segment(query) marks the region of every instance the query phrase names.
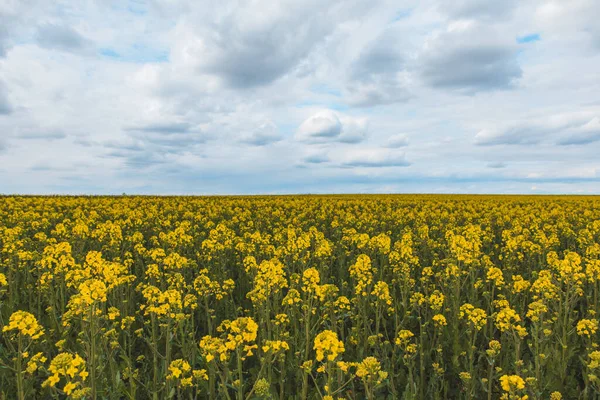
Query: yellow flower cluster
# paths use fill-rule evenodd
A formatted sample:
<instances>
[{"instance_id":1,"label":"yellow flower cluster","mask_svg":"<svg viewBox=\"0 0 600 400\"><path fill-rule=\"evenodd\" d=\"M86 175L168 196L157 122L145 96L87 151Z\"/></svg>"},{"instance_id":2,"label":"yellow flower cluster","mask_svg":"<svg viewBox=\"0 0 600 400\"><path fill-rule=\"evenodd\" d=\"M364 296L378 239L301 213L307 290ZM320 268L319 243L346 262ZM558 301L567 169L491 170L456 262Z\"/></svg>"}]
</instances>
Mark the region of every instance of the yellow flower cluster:
<instances>
[{"instance_id":1,"label":"yellow flower cluster","mask_svg":"<svg viewBox=\"0 0 600 400\"><path fill-rule=\"evenodd\" d=\"M265 260L259 264L254 272L253 289L246 295L254 304L259 305L265 302L274 294L279 293L288 286L284 265L277 259L270 260Z\"/></svg>"},{"instance_id":2,"label":"yellow flower cluster","mask_svg":"<svg viewBox=\"0 0 600 400\"><path fill-rule=\"evenodd\" d=\"M316 357L317 361L322 361L325 359L328 361L334 361L340 354L344 353L345 349L344 344L338 338L338 334L330 330L325 330L317 335L314 340L314 344L313 348L316 352Z\"/></svg>"},{"instance_id":3,"label":"yellow flower cluster","mask_svg":"<svg viewBox=\"0 0 600 400\"><path fill-rule=\"evenodd\" d=\"M492 282L496 287L500 288L504 286L505 282L503 276L502 270L496 267L492 267L487 270L486 278L488 282Z\"/></svg>"},{"instance_id":4,"label":"yellow flower cluster","mask_svg":"<svg viewBox=\"0 0 600 400\"><path fill-rule=\"evenodd\" d=\"M523 399L528 395L542 399L591 397L600 392L600 362L598 320L600 313L600 202L597 197L507 196L328 195L324 196L149 197L124 196L102 197L0 197L0 349L0 398L268 398L412 398L445 397Z\"/></svg>"},{"instance_id":5,"label":"yellow flower cluster","mask_svg":"<svg viewBox=\"0 0 600 400\"><path fill-rule=\"evenodd\" d=\"M516 375L502 375L499 379L502 390L505 392L501 397L502 400L528 400L530 396L526 395L522 395L519 393L525 389L525 382L520 376Z\"/></svg>"},{"instance_id":6,"label":"yellow flower cluster","mask_svg":"<svg viewBox=\"0 0 600 400\"><path fill-rule=\"evenodd\" d=\"M432 317L435 327L442 327L447 325L447 321L444 315L440 314L437 314Z\"/></svg>"},{"instance_id":7,"label":"yellow flower cluster","mask_svg":"<svg viewBox=\"0 0 600 400\"><path fill-rule=\"evenodd\" d=\"M356 280L356 284L354 290L357 296L363 296L363 297L368 295L368 288L371 284L373 280L373 272L371 264L371 259L366 254L362 254L357 257L356 262L349 267L349 272L351 277Z\"/></svg>"},{"instance_id":8,"label":"yellow flower cluster","mask_svg":"<svg viewBox=\"0 0 600 400\"><path fill-rule=\"evenodd\" d=\"M578 336L584 336L591 337L597 333L598 327L598 321L595 319L583 319L578 322L576 327Z\"/></svg>"},{"instance_id":9,"label":"yellow flower cluster","mask_svg":"<svg viewBox=\"0 0 600 400\"><path fill-rule=\"evenodd\" d=\"M188 387L192 387L194 378L198 381L207 381L209 378L205 369L193 370L189 363L182 359L177 359L170 362L168 369L168 373L166 377L167 380L172 380L177 382L177 385L183 388Z\"/></svg>"},{"instance_id":10,"label":"yellow flower cluster","mask_svg":"<svg viewBox=\"0 0 600 400\"><path fill-rule=\"evenodd\" d=\"M85 387L84 383L89 375L86 369L86 362L77 354L73 355L69 353L60 353L52 360L48 369L50 376L42 385L44 387L54 387L60 382L62 378L65 378L66 382L62 389L63 392L72 398L78 399L83 398L89 393L89 387Z\"/></svg>"},{"instance_id":11,"label":"yellow flower cluster","mask_svg":"<svg viewBox=\"0 0 600 400\"><path fill-rule=\"evenodd\" d=\"M40 366L44 364L47 360L47 359L43 354L42 352L38 352L29 359L27 363L26 370L27 374L32 374L37 371Z\"/></svg>"},{"instance_id":12,"label":"yellow flower cluster","mask_svg":"<svg viewBox=\"0 0 600 400\"><path fill-rule=\"evenodd\" d=\"M15 331L15 333L24 337L27 337L33 340L39 339L44 333L44 329L40 325L34 315L25 311L16 311L10 316L8 325L7 325L2 328L2 332L10 332Z\"/></svg>"},{"instance_id":13,"label":"yellow flower cluster","mask_svg":"<svg viewBox=\"0 0 600 400\"><path fill-rule=\"evenodd\" d=\"M383 380L387 378L388 372L382 371L380 362L374 357L368 357L364 359L364 360L357 364L356 376L360 378L366 382L373 382L376 384L380 384Z\"/></svg>"},{"instance_id":14,"label":"yellow flower cluster","mask_svg":"<svg viewBox=\"0 0 600 400\"><path fill-rule=\"evenodd\" d=\"M440 311L442 309L444 302L445 296L441 293L439 291L435 291L435 292L431 294L428 300L429 300L429 304L431 309L436 312Z\"/></svg>"},{"instance_id":15,"label":"yellow flower cluster","mask_svg":"<svg viewBox=\"0 0 600 400\"><path fill-rule=\"evenodd\" d=\"M518 324L521 320L521 318L516 312L516 311L509 306L504 306L501 310L497 312L495 319L495 324L498 329L502 332L513 330L521 337L527 336L527 332L524 327Z\"/></svg>"},{"instance_id":16,"label":"yellow flower cluster","mask_svg":"<svg viewBox=\"0 0 600 400\"><path fill-rule=\"evenodd\" d=\"M511 392L519 390L523 390L525 387L525 382L520 376L516 375L503 375L499 380L503 391L507 392Z\"/></svg>"},{"instance_id":17,"label":"yellow flower cluster","mask_svg":"<svg viewBox=\"0 0 600 400\"><path fill-rule=\"evenodd\" d=\"M467 320L471 328L473 328L479 332L487 323L487 316L486 311L480 308L475 308L471 303L464 303L460 308L459 317Z\"/></svg>"},{"instance_id":18,"label":"yellow flower cluster","mask_svg":"<svg viewBox=\"0 0 600 400\"><path fill-rule=\"evenodd\" d=\"M548 310L547 306L540 300L531 302L528 306L528 310L526 316L529 319L534 322L538 322L542 317Z\"/></svg>"}]
</instances>

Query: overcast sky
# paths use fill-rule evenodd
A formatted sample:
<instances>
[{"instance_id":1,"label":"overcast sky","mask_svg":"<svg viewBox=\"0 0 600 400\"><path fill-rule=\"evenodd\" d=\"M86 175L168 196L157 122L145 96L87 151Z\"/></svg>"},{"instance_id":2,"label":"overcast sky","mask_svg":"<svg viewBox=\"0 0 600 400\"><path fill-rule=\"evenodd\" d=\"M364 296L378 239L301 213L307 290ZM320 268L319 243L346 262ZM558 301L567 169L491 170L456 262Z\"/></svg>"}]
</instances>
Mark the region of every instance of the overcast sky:
<instances>
[{"instance_id":1,"label":"overcast sky","mask_svg":"<svg viewBox=\"0 0 600 400\"><path fill-rule=\"evenodd\" d=\"M460 0L388 1L366 0L251 0L229 1L166 0L92 1L0 0L0 193L132 193L182 194L391 192L546 193L600 193L600 0Z\"/></svg>"}]
</instances>

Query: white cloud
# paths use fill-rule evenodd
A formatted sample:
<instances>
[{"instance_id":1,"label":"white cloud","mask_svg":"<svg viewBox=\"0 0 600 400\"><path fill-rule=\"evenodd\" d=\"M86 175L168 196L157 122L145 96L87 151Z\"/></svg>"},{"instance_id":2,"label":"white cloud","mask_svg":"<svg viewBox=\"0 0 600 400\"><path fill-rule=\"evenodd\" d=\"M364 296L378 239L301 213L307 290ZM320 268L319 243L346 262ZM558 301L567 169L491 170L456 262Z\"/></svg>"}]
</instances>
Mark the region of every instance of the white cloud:
<instances>
[{"instance_id":1,"label":"white cloud","mask_svg":"<svg viewBox=\"0 0 600 400\"><path fill-rule=\"evenodd\" d=\"M500 29L472 20L459 20L448 25L446 30L433 33L426 41L422 51L419 55L419 65L421 76L427 84L437 88L455 89L469 93L499 89L506 89L512 87L517 79L521 77L522 72L517 60L517 47L513 36Z\"/></svg>"},{"instance_id":2,"label":"white cloud","mask_svg":"<svg viewBox=\"0 0 600 400\"><path fill-rule=\"evenodd\" d=\"M387 140L386 146L392 148L396 148L408 146L409 142L408 136L405 134L397 134L389 137Z\"/></svg>"},{"instance_id":3,"label":"white cloud","mask_svg":"<svg viewBox=\"0 0 600 400\"><path fill-rule=\"evenodd\" d=\"M600 139L599 66L600 33L595 16L600 12L595 0L508 2L477 0L441 1L295 1L273 2L264 0L215 2L183 0L154 0L121 6L111 2L8 0L0 1L0 149L0 186L5 192L204 193L423 191L528 192L534 184L540 192L569 191L598 192ZM517 38L529 33L540 35L535 43L517 44Z\"/></svg>"},{"instance_id":4,"label":"white cloud","mask_svg":"<svg viewBox=\"0 0 600 400\"><path fill-rule=\"evenodd\" d=\"M312 143L318 143L339 142L352 144L361 142L365 140L367 136L368 126L368 119L364 117L354 117L347 115L339 114L331 110L322 110L305 119L297 129L295 137L298 141Z\"/></svg>"},{"instance_id":5,"label":"white cloud","mask_svg":"<svg viewBox=\"0 0 600 400\"><path fill-rule=\"evenodd\" d=\"M342 131L342 123L335 112L328 110L324 110L312 115L303 122L298 129L296 135L297 139L301 141L319 141L334 140L338 139Z\"/></svg>"},{"instance_id":6,"label":"white cloud","mask_svg":"<svg viewBox=\"0 0 600 400\"><path fill-rule=\"evenodd\" d=\"M389 149L371 148L365 148L361 149L352 149L340 155L338 162L344 167L374 168L381 167L406 167L411 164L406 158L405 153L394 151Z\"/></svg>"}]
</instances>

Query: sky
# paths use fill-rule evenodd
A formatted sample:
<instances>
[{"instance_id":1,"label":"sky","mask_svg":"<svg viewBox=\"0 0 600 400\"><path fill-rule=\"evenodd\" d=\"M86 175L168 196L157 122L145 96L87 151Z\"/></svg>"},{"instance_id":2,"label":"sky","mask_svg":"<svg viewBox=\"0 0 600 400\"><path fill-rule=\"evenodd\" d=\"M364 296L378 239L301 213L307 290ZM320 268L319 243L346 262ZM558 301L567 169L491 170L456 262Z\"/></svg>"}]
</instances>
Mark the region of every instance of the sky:
<instances>
[{"instance_id":1,"label":"sky","mask_svg":"<svg viewBox=\"0 0 600 400\"><path fill-rule=\"evenodd\" d=\"M252 0L226 1L167 0L0 0L0 194L201 194L362 193L600 193L600 0L424 0L420 1L336 0Z\"/></svg>"}]
</instances>

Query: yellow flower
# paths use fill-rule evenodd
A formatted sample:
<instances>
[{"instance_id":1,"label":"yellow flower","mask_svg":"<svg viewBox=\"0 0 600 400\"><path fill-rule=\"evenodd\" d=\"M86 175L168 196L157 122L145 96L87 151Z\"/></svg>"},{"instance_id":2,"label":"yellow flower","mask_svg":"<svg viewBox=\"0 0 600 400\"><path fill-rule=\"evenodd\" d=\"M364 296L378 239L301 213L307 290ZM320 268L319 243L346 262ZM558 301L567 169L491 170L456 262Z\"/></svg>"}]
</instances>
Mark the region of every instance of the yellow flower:
<instances>
[{"instance_id":1,"label":"yellow flower","mask_svg":"<svg viewBox=\"0 0 600 400\"><path fill-rule=\"evenodd\" d=\"M206 370L205 369L202 369L198 370L194 370L193 373L194 378L201 380L208 381L209 379L209 377Z\"/></svg>"},{"instance_id":2,"label":"yellow flower","mask_svg":"<svg viewBox=\"0 0 600 400\"><path fill-rule=\"evenodd\" d=\"M22 336L28 337L33 340L39 339L44 333L44 329L39 324L36 318L31 313L24 311L16 311L10 316L8 325L7 325L2 328L2 332L8 332L15 331Z\"/></svg>"},{"instance_id":3,"label":"yellow flower","mask_svg":"<svg viewBox=\"0 0 600 400\"><path fill-rule=\"evenodd\" d=\"M192 370L190 364L186 361L182 359L176 359L171 362L168 368L169 372L166 378L172 380L179 380L178 384L182 386L187 386L191 385Z\"/></svg>"},{"instance_id":4,"label":"yellow flower","mask_svg":"<svg viewBox=\"0 0 600 400\"><path fill-rule=\"evenodd\" d=\"M314 340L314 344L313 349L316 350L316 357L317 361L321 361L325 358L329 361L334 361L337 357L337 356L345 351L344 344L340 341L338 339L337 333L330 330L325 330L317 335Z\"/></svg>"},{"instance_id":5,"label":"yellow flower","mask_svg":"<svg viewBox=\"0 0 600 400\"><path fill-rule=\"evenodd\" d=\"M66 393L64 394L70 395L77 386L76 384L72 382L69 382L64 386L63 391Z\"/></svg>"},{"instance_id":6,"label":"yellow flower","mask_svg":"<svg viewBox=\"0 0 600 400\"><path fill-rule=\"evenodd\" d=\"M590 337L593 335L595 335L598 329L598 321L595 319L583 319L578 322L576 327L578 336L585 336Z\"/></svg>"},{"instance_id":7,"label":"yellow flower","mask_svg":"<svg viewBox=\"0 0 600 400\"><path fill-rule=\"evenodd\" d=\"M491 358L493 358L500 354L501 347L502 349L501 343L495 340L491 340L488 346L490 347L486 350L486 354Z\"/></svg>"},{"instance_id":8,"label":"yellow flower","mask_svg":"<svg viewBox=\"0 0 600 400\"><path fill-rule=\"evenodd\" d=\"M402 330L398 332L398 333L395 341L396 345L404 347L409 344L410 339L415 336L414 335L410 330Z\"/></svg>"},{"instance_id":9,"label":"yellow flower","mask_svg":"<svg viewBox=\"0 0 600 400\"><path fill-rule=\"evenodd\" d=\"M520 376L516 375L504 375L499 378L502 390L506 392L514 392L518 390L523 390L525 387L525 382Z\"/></svg>"},{"instance_id":10,"label":"yellow flower","mask_svg":"<svg viewBox=\"0 0 600 400\"><path fill-rule=\"evenodd\" d=\"M430 308L435 311L437 312L441 310L443 306L445 298L443 294L436 290L431 296L430 294L429 300Z\"/></svg>"},{"instance_id":11,"label":"yellow flower","mask_svg":"<svg viewBox=\"0 0 600 400\"><path fill-rule=\"evenodd\" d=\"M349 272L351 277L356 280L354 290L357 296L363 296L363 297L368 295L367 291L368 287L372 282L373 278L373 271L371 265L371 260L366 254L362 254L357 257L357 261L349 267Z\"/></svg>"},{"instance_id":12,"label":"yellow flower","mask_svg":"<svg viewBox=\"0 0 600 400\"><path fill-rule=\"evenodd\" d=\"M480 308L475 308L472 304L466 303L460 307L459 317L467 320L470 326L478 331L480 331L487 323L487 315L485 311Z\"/></svg>"},{"instance_id":13,"label":"yellow flower","mask_svg":"<svg viewBox=\"0 0 600 400\"><path fill-rule=\"evenodd\" d=\"M496 267L492 267L488 269L486 276L486 280L489 282L493 282L496 287L500 288L504 285L504 281L503 274L501 269Z\"/></svg>"},{"instance_id":14,"label":"yellow flower","mask_svg":"<svg viewBox=\"0 0 600 400\"><path fill-rule=\"evenodd\" d=\"M438 327L446 326L447 325L447 321L444 315L440 314L437 314L432 317L432 321L433 320L435 326Z\"/></svg>"},{"instance_id":15,"label":"yellow flower","mask_svg":"<svg viewBox=\"0 0 600 400\"><path fill-rule=\"evenodd\" d=\"M365 382L380 384L383 380L387 378L387 372L381 370L381 365L379 361L374 357L366 357L362 362L358 363L356 372L356 376L360 378Z\"/></svg>"}]
</instances>

